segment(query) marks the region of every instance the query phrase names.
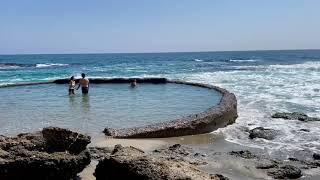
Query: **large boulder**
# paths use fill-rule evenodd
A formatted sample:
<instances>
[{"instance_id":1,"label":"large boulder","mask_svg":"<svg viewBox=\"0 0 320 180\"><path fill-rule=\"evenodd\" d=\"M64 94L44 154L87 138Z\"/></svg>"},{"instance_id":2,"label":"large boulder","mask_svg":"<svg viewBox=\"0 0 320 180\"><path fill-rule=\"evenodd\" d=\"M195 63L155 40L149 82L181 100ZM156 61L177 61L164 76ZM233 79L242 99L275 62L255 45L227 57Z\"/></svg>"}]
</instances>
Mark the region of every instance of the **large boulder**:
<instances>
[{"instance_id":1,"label":"large boulder","mask_svg":"<svg viewBox=\"0 0 320 180\"><path fill-rule=\"evenodd\" d=\"M269 140L273 140L278 134L279 132L275 130L271 129L269 129L261 127L257 127L249 131L249 138L253 139L256 138L261 138Z\"/></svg>"},{"instance_id":2,"label":"large boulder","mask_svg":"<svg viewBox=\"0 0 320 180\"><path fill-rule=\"evenodd\" d=\"M169 180L184 179L200 179L204 180L209 179L220 179L225 177L217 175L211 175L200 170L195 166L187 162L182 160L172 159L165 156L161 157L152 156L151 154L148 154L139 149L132 147L123 147L120 145L116 145L115 148L109 157L99 161L95 171L95 175L97 180L117 179L140 179L144 180L151 179L165 179Z\"/></svg>"},{"instance_id":3,"label":"large boulder","mask_svg":"<svg viewBox=\"0 0 320 180\"><path fill-rule=\"evenodd\" d=\"M77 173L81 172L90 162L90 155L85 146L90 143L90 137L86 136L64 129L50 127L52 128L44 128L42 132L20 134L15 137L10 137L0 136L0 180L7 180L29 179L36 180L53 180L57 179L66 180L76 177Z\"/></svg>"},{"instance_id":4,"label":"large boulder","mask_svg":"<svg viewBox=\"0 0 320 180\"><path fill-rule=\"evenodd\" d=\"M320 160L320 154L318 153L314 153L313 156L314 159L316 160Z\"/></svg>"},{"instance_id":5,"label":"large boulder","mask_svg":"<svg viewBox=\"0 0 320 180\"><path fill-rule=\"evenodd\" d=\"M302 173L300 169L294 166L290 165L285 165L277 169L275 169L268 171L268 175L271 176L276 179L296 179L301 177L302 175Z\"/></svg>"},{"instance_id":6,"label":"large boulder","mask_svg":"<svg viewBox=\"0 0 320 180\"><path fill-rule=\"evenodd\" d=\"M238 151L232 151L228 153L231 155L232 155L247 159L251 159L256 158L256 156L248 150L242 150Z\"/></svg>"},{"instance_id":7,"label":"large boulder","mask_svg":"<svg viewBox=\"0 0 320 180\"><path fill-rule=\"evenodd\" d=\"M86 149L87 144L91 143L90 142L90 137L85 135L70 131L70 130L54 127L48 127L50 128L45 128L42 130L42 134L47 143L47 147L52 149L48 149L48 150L53 151L67 151L73 153L79 153L84 150Z\"/></svg>"},{"instance_id":8,"label":"large boulder","mask_svg":"<svg viewBox=\"0 0 320 180\"><path fill-rule=\"evenodd\" d=\"M272 118L279 118L291 120L309 121L320 121L320 118L313 117L309 117L309 116L303 113L298 112L288 113L282 113L278 112L274 114L273 113Z\"/></svg>"}]
</instances>

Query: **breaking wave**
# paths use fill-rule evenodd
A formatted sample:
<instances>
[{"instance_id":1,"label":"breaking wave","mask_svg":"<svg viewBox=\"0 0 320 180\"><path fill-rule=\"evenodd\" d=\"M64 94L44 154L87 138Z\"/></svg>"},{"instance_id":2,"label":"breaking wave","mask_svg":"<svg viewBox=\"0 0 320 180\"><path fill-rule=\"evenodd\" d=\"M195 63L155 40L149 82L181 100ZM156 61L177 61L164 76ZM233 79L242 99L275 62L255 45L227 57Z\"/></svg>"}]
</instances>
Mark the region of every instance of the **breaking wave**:
<instances>
[{"instance_id":1,"label":"breaking wave","mask_svg":"<svg viewBox=\"0 0 320 180\"><path fill-rule=\"evenodd\" d=\"M31 68L35 67L38 68L42 68L55 67L68 66L68 64L54 63L35 64L27 64L11 63L0 63L0 70L4 70L9 69L7 70L14 69L27 68Z\"/></svg>"},{"instance_id":2,"label":"breaking wave","mask_svg":"<svg viewBox=\"0 0 320 180\"><path fill-rule=\"evenodd\" d=\"M68 66L68 64L53 63L46 63L44 64L36 64L35 67L39 68L54 67L64 66Z\"/></svg>"},{"instance_id":3,"label":"breaking wave","mask_svg":"<svg viewBox=\"0 0 320 180\"><path fill-rule=\"evenodd\" d=\"M251 147L269 149L271 152L277 150L301 150L306 148L320 152L320 122L308 122L292 121L277 119L272 119L271 115L276 112L303 112L311 116L320 117L320 95L319 91L320 87L320 62L307 62L302 64L282 65L260 65L259 68L236 71L225 71L209 72L190 74L183 74L181 78L190 81L207 83L220 86L225 88L236 94L238 101L238 110L239 116L236 123L225 128L219 129L216 133L221 133L229 141ZM252 140L248 138L248 130L252 129L259 126L279 130L282 134L272 141L259 139ZM310 133L300 131L300 129L309 129Z\"/></svg>"},{"instance_id":4,"label":"breaking wave","mask_svg":"<svg viewBox=\"0 0 320 180\"><path fill-rule=\"evenodd\" d=\"M261 60L256 59L231 59L227 61L230 62L257 62Z\"/></svg>"}]
</instances>

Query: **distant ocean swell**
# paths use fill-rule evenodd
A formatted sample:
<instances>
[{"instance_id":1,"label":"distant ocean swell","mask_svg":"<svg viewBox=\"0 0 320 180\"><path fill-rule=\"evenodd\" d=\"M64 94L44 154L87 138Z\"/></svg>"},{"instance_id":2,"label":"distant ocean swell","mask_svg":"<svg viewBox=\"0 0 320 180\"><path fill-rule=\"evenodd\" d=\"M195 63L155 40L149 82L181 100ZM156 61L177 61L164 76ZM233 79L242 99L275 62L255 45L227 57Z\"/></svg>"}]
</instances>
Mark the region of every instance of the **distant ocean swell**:
<instances>
[{"instance_id":1,"label":"distant ocean swell","mask_svg":"<svg viewBox=\"0 0 320 180\"><path fill-rule=\"evenodd\" d=\"M226 60L222 60L221 62L237 63L241 63L252 62L258 62L261 60L257 59L228 59ZM208 62L208 60L198 59L194 59L195 62ZM218 60L209 60L209 62L215 62Z\"/></svg>"},{"instance_id":2,"label":"distant ocean swell","mask_svg":"<svg viewBox=\"0 0 320 180\"><path fill-rule=\"evenodd\" d=\"M55 67L68 66L68 64L55 63L35 64L26 64L10 63L0 63L0 69L4 70L7 69L11 69L28 68L42 68Z\"/></svg>"}]
</instances>

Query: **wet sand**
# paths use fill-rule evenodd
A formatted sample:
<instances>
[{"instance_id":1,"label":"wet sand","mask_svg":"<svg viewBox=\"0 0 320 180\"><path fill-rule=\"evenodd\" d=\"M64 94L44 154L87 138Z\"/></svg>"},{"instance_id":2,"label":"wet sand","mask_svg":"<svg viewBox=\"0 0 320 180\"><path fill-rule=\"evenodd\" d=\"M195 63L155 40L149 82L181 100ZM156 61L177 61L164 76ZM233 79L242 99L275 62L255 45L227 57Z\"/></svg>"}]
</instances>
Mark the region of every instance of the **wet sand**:
<instances>
[{"instance_id":1,"label":"wet sand","mask_svg":"<svg viewBox=\"0 0 320 180\"><path fill-rule=\"evenodd\" d=\"M111 147L113 148L115 144L120 144L124 146L133 146L141 149L145 151L153 150L157 148L174 144L196 145L205 144L212 144L219 137L213 134L209 133L210 134L205 134L186 136L177 137L163 138L159 138L137 139L125 139L107 138L106 136L102 135L94 138L93 142L88 146L107 147Z\"/></svg>"},{"instance_id":2,"label":"wet sand","mask_svg":"<svg viewBox=\"0 0 320 180\"><path fill-rule=\"evenodd\" d=\"M217 137L213 134L203 134L199 135L185 136L180 137L162 138L139 139L123 139L107 138L105 135L97 136L93 139L91 144L89 144L89 147L106 147L113 148L116 144L120 144L123 146L133 146L137 148L141 149L147 152L158 148L167 147L173 144L195 145L204 144L210 144L214 142ZM96 166L98 162L94 160L92 160L91 164L80 173L79 176L81 180L94 180L95 178L93 175Z\"/></svg>"},{"instance_id":3,"label":"wet sand","mask_svg":"<svg viewBox=\"0 0 320 180\"><path fill-rule=\"evenodd\" d=\"M134 146L147 152L159 148L163 148L175 144L181 144L189 148L194 152L204 154L207 164L198 166L201 169L209 173L216 173L221 174L232 179L242 180L259 179L273 179L267 175L265 170L257 169L256 166L259 162L255 159L246 159L229 155L228 152L232 151L247 150L257 155L268 159L269 154L265 150L256 148L250 148L226 141L222 136L219 136L212 133L204 134L188 136L165 138L143 139L122 139L106 138L104 135L94 138L92 143L88 146L105 147L109 147L111 150L116 144L120 144L124 146ZM95 178L93 175L97 161L93 160L89 166L81 173L79 175L80 179L85 180L94 180ZM315 180L320 178L320 168L316 168L303 171L304 175L301 179ZM285 155L279 155L280 158Z\"/></svg>"}]
</instances>

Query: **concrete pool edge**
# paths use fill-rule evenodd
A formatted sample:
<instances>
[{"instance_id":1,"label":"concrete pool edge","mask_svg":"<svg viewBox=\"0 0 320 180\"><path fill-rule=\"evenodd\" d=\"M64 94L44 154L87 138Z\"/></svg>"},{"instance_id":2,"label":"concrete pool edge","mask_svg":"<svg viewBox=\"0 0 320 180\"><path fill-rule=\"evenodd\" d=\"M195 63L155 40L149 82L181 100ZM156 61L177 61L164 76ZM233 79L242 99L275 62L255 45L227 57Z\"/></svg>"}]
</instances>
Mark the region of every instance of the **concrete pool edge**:
<instances>
[{"instance_id":1,"label":"concrete pool edge","mask_svg":"<svg viewBox=\"0 0 320 180\"><path fill-rule=\"evenodd\" d=\"M136 79L138 84L141 83L164 84L168 83L181 84L210 89L220 92L222 96L218 104L210 107L205 111L200 113L194 114L177 119L167 122L154 123L149 125L131 128L121 128L117 129L111 128L105 128L103 132L108 136L111 136L115 138L156 138L175 137L180 136L202 134L211 132L219 128L224 127L235 122L236 118L238 117L237 112L237 100L235 95L222 88L216 86L200 83L189 82L177 80L171 80L164 78L91 78L90 81L93 84L122 83L130 83L134 79ZM3 87L25 86L45 84L64 84L68 83L69 79L58 79L50 82L30 83L8 85Z\"/></svg>"},{"instance_id":2,"label":"concrete pool edge","mask_svg":"<svg viewBox=\"0 0 320 180\"><path fill-rule=\"evenodd\" d=\"M105 128L103 132L104 132L106 136L110 136L116 138L158 138L175 137L180 136L201 134L208 133L231 124L233 124L238 116L237 111L237 100L234 94L229 92L225 89L219 87L201 83L196 83L177 80L169 80L165 78L136 78L138 83L171 83L188 85L211 89L220 92L222 95L221 99L218 105L216 105L203 112L184 117L167 122L154 123L149 125L139 127L129 128L121 128L117 129L113 128ZM117 78L115 79L99 79L98 82L101 83L128 83L135 78Z\"/></svg>"}]
</instances>

